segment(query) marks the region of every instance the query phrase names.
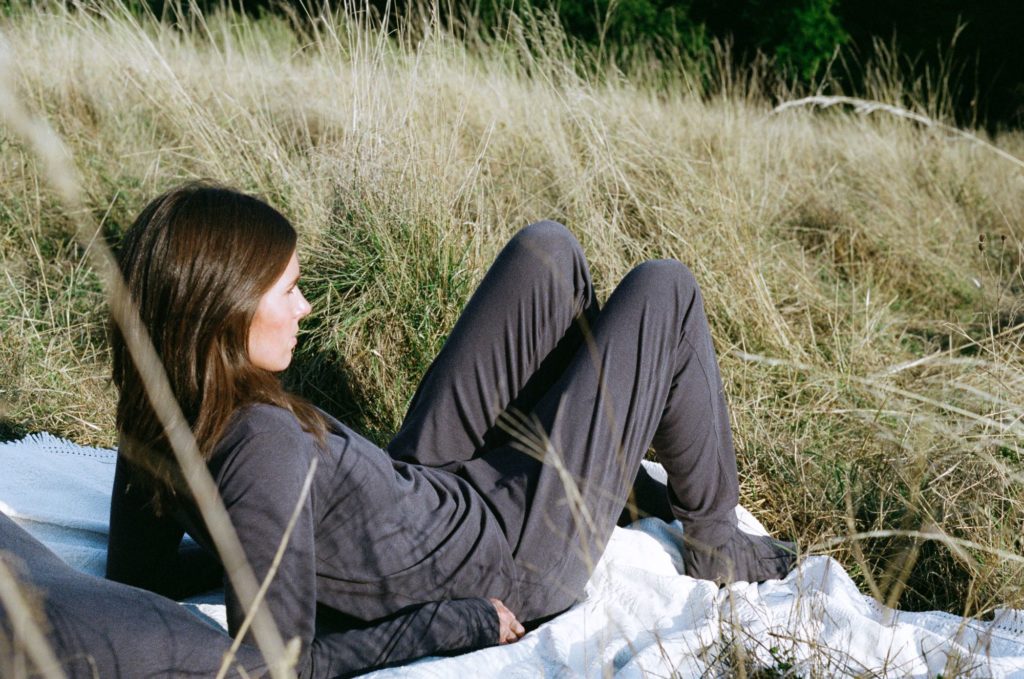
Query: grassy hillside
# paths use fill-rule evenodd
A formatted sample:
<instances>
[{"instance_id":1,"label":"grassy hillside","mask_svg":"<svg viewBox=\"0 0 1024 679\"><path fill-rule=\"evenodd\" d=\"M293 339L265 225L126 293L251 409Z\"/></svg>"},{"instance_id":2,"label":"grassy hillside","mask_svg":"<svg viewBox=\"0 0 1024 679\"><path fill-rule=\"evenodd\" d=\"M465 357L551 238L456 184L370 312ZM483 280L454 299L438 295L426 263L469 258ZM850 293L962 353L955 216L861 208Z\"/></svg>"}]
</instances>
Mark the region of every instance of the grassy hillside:
<instances>
[{"instance_id":1,"label":"grassy hillside","mask_svg":"<svg viewBox=\"0 0 1024 679\"><path fill-rule=\"evenodd\" d=\"M386 36L327 14L299 27L285 19L218 16L177 26L134 18L111 5L92 12L16 7L1 19L20 98L63 137L81 177L89 219L113 245L146 200L185 179L208 176L263 195L292 219L300 231L306 293L314 307L289 382L381 443L394 431L419 377L495 253L517 228L544 217L563 221L580 237L603 296L630 267L648 257L675 257L689 264L703 285L731 406L741 466L742 501L771 529L841 560L865 589L891 604L981 615L998 605L1024 606L1021 534L1024 529L1024 166L962 137L891 114L799 108L775 113L755 74L727 73L713 64L633 65L587 72L559 33L543 26L514 27L505 41L456 41L434 24ZM89 444L115 444L103 290L68 215L29 148L0 126L0 435L45 430ZM928 115L942 103L913 101L913 89L880 75L877 96ZM1024 134L990 140L1008 154L1024 158Z\"/></svg>"}]
</instances>

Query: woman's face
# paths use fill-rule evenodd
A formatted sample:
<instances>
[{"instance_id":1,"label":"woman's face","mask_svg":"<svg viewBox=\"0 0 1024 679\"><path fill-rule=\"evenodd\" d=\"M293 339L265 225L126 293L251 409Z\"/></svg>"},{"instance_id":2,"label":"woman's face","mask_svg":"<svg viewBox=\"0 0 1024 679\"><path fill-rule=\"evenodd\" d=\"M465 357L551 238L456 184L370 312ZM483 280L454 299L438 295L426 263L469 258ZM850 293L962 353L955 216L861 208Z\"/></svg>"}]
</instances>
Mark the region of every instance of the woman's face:
<instances>
[{"instance_id":1,"label":"woman's face","mask_svg":"<svg viewBox=\"0 0 1024 679\"><path fill-rule=\"evenodd\" d=\"M261 297L248 332L248 356L254 366L273 372L283 371L290 364L300 320L311 312L311 307L297 286L300 270L297 255L293 253L285 270L273 285Z\"/></svg>"}]
</instances>

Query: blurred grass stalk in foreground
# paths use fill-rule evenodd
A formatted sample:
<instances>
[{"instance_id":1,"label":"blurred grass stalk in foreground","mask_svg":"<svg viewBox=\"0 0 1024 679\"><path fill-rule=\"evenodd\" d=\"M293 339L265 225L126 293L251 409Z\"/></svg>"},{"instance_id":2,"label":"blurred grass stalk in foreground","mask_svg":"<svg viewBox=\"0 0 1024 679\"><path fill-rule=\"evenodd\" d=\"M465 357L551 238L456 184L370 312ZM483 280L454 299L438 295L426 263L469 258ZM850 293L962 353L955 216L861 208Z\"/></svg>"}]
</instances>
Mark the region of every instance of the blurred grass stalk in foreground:
<instances>
[{"instance_id":1,"label":"blurred grass stalk in foreground","mask_svg":"<svg viewBox=\"0 0 1024 679\"><path fill-rule=\"evenodd\" d=\"M732 73L713 56L660 64L644 59L597 68L544 17L511 23L501 39L471 34L460 39L426 12L392 33L360 21L358 13L324 10L310 17L214 15L173 24L131 14L113 1L83 5L15 5L2 27L14 53L40 55L16 63L18 92L64 138L82 178L82 211L114 245L142 205L159 192L190 177L212 177L260 194L284 211L300 229L305 288L314 307L287 380L296 389L382 443L395 430L413 389L489 262L516 228L545 217L565 222L582 241L602 294L641 258L674 256L691 266L702 286L730 400L741 465L742 501L773 531L824 547L881 601L971 615L1024 604L1021 554L1024 373L1024 173L1019 166L958 134L899 116L797 108L772 115L774 99L799 94L769 91L758 73ZM113 402L104 329L107 312L99 274L74 236L76 215L64 211L30 151L9 136L0 136L0 350L0 398L7 403L4 435L42 429L86 443L113 445ZM941 122L942 100L914 101L920 83L907 83L879 69L870 98ZM1013 131L994 138L968 131L1018 160L1024 155L1024 135Z\"/></svg>"}]
</instances>

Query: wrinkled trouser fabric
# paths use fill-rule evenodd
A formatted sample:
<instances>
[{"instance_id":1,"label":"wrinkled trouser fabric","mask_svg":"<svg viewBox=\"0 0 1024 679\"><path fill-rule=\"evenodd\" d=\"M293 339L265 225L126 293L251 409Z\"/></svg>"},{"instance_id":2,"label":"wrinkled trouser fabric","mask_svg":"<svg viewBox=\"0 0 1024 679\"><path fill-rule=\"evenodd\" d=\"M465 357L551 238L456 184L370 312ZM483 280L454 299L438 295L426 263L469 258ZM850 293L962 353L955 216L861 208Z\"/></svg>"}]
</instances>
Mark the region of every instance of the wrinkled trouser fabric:
<instances>
[{"instance_id":1,"label":"wrinkled trouser fabric","mask_svg":"<svg viewBox=\"0 0 1024 679\"><path fill-rule=\"evenodd\" d=\"M601 309L595 297L587 262L578 241L560 224L542 221L520 231L501 252L465 308L443 348L422 379L400 430L387 448L393 457L458 472L474 483L504 525L520 575L520 600L512 610L526 622L556 613L577 602L619 516L646 450L652 445L668 473L671 514L682 521L688 537L713 547L724 544L736 531L737 472L727 408L700 292L691 272L678 261L646 261L627 274Z\"/></svg>"}]
</instances>

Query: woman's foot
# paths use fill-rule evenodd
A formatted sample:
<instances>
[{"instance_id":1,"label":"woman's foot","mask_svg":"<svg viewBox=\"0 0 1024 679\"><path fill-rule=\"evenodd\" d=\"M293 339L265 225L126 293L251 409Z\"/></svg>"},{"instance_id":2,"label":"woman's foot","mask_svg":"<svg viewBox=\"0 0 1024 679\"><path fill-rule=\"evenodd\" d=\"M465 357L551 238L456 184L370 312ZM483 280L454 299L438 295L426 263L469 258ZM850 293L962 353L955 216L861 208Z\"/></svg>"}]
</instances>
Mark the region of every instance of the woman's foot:
<instances>
[{"instance_id":1,"label":"woman's foot","mask_svg":"<svg viewBox=\"0 0 1024 679\"><path fill-rule=\"evenodd\" d=\"M686 574L694 578L716 581L720 586L740 581L759 583L767 580L784 578L795 565L796 557L796 543L776 540L768 536L752 535L737 529L732 538L721 546L712 548L684 538L685 546L683 557Z\"/></svg>"}]
</instances>

